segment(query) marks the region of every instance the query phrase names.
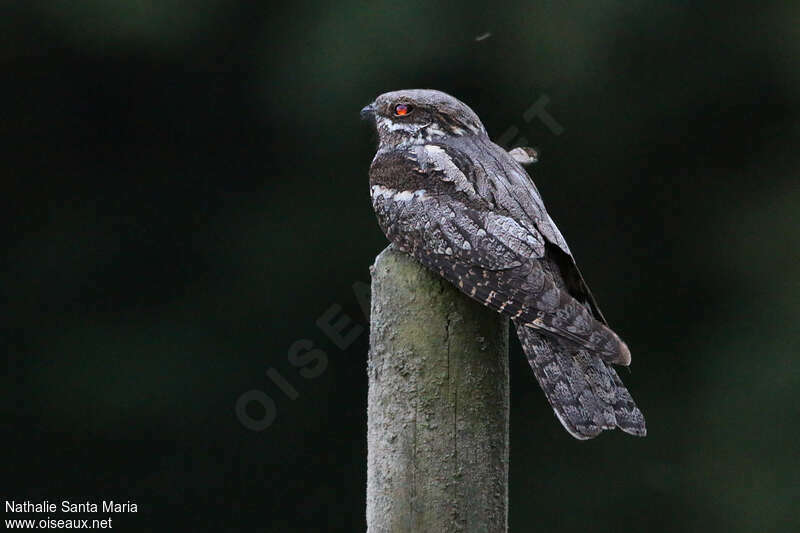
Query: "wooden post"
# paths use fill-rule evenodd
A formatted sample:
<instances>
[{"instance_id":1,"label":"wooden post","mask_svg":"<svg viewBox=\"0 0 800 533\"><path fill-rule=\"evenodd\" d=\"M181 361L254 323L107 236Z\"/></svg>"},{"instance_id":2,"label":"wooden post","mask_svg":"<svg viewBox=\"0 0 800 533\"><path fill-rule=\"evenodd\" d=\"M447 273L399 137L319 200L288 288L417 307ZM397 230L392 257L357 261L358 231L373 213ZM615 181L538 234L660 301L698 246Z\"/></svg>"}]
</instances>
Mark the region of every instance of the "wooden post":
<instances>
[{"instance_id":1,"label":"wooden post","mask_svg":"<svg viewBox=\"0 0 800 533\"><path fill-rule=\"evenodd\" d=\"M508 373L508 320L467 298L447 282L391 246L379 254L372 269L370 352L369 357L367 523L369 533L400 532L507 532L509 384Z\"/></svg>"}]
</instances>

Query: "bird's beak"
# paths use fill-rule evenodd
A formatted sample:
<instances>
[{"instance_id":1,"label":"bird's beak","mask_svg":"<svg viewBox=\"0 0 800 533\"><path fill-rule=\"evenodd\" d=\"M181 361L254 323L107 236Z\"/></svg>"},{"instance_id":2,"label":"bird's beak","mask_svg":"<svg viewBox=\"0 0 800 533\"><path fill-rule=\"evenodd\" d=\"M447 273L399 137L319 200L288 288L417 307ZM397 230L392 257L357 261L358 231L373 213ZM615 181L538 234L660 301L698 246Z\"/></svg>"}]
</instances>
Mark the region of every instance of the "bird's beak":
<instances>
[{"instance_id":1,"label":"bird's beak","mask_svg":"<svg viewBox=\"0 0 800 533\"><path fill-rule=\"evenodd\" d=\"M362 120L367 120L374 121L375 117L375 109L373 104L369 104L362 108L360 112L360 116Z\"/></svg>"}]
</instances>

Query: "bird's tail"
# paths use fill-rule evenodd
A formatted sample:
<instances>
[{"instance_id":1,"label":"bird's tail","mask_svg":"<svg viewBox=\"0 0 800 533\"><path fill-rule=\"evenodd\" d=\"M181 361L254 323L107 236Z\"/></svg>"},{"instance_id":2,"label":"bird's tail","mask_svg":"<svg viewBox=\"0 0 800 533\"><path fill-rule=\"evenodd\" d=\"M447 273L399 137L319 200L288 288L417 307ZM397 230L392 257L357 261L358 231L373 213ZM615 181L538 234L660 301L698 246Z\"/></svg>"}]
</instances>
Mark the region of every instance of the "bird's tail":
<instances>
[{"instance_id":1,"label":"bird's tail","mask_svg":"<svg viewBox=\"0 0 800 533\"><path fill-rule=\"evenodd\" d=\"M559 420L570 434L581 440L593 438L603 431L618 427L625 432L637 436L644 436L646 432L645 420L616 371L591 351L566 341L561 341L525 325L515 324L518 335L527 358L539 383Z\"/></svg>"}]
</instances>

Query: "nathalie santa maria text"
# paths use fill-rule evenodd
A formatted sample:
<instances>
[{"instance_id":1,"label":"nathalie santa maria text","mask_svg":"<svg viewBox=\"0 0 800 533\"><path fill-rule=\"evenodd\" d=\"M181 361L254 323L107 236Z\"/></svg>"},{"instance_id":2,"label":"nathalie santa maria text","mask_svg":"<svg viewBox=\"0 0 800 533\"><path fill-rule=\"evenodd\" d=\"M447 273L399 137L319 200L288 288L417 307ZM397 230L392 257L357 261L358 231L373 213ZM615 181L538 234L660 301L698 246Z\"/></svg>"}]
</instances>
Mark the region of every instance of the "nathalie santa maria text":
<instances>
[{"instance_id":1,"label":"nathalie santa maria text","mask_svg":"<svg viewBox=\"0 0 800 533\"><path fill-rule=\"evenodd\" d=\"M91 502L72 502L65 499L58 504L47 500L39 502L23 501L19 502L5 500L5 512L16 513L54 513L58 511L66 513L94 513L98 512L109 513L133 513L138 512L137 504L129 501L123 502L119 502L111 500L104 500L99 503Z\"/></svg>"}]
</instances>

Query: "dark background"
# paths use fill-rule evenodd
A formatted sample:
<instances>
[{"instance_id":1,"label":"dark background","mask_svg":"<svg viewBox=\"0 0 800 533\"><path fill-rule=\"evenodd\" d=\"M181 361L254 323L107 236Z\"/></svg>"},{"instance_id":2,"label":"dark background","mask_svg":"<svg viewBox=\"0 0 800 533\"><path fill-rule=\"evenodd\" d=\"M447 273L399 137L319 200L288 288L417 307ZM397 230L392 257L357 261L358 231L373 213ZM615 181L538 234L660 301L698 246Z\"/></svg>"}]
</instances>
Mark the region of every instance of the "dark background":
<instances>
[{"instance_id":1,"label":"dark background","mask_svg":"<svg viewBox=\"0 0 800 533\"><path fill-rule=\"evenodd\" d=\"M310 3L279 7L257 2L219 0L142 2L54 0L4 3L0 19L2 228L5 252L0 281L8 370L3 403L3 500L134 500L137 515L115 515L115 529L146 531L359 531L365 528L367 334L341 350L314 322L334 304L359 324L367 325L352 284L369 280L368 266L386 243L376 224L368 198L367 169L375 148L375 136L358 118L359 109L383 91L415 87L444 89L474 107L495 139L513 127L542 153L533 176L612 325L629 342L635 362L624 378L648 419L649 436L642 441L617 432L577 443L557 423L513 339L510 489L510 524L512 531L792 531L800 525L798 315L800 3L634 1L499 3ZM237 397L255 388L275 400L275 421L264 431L249 431L235 414ZM328 365L320 377L305 379L287 358L290 345L305 338L327 353ZM522 113L543 96L561 134ZM274 368L298 393L292 400L265 373ZM253 403L247 416L265 416Z\"/></svg>"}]
</instances>

